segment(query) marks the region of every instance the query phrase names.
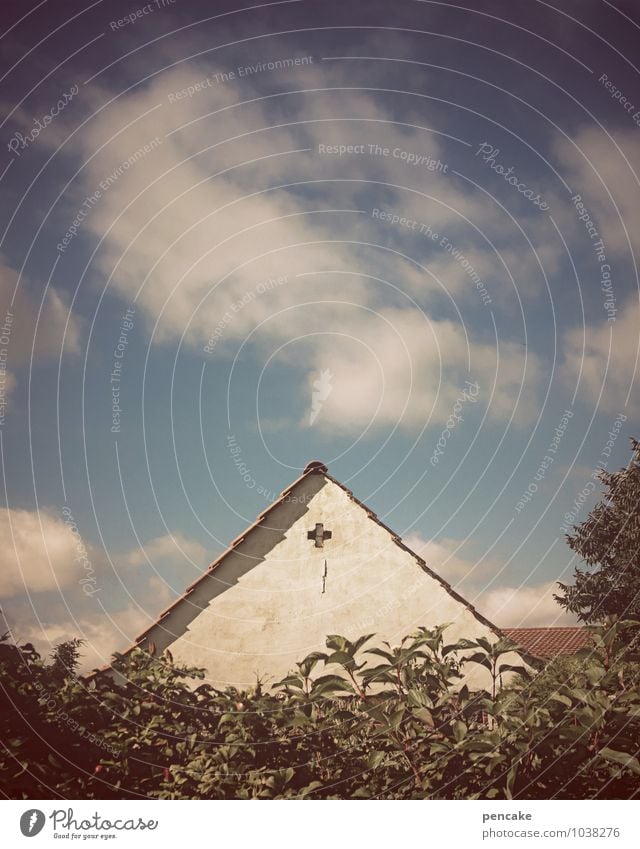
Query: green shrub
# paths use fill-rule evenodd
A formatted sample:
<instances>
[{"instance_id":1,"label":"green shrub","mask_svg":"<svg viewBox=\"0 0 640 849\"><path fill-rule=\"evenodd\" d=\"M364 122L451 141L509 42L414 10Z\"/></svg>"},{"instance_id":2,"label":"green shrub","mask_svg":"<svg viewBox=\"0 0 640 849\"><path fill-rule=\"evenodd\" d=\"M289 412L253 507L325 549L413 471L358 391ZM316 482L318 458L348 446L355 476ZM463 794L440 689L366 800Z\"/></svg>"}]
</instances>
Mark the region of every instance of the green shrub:
<instances>
[{"instance_id":1,"label":"green shrub","mask_svg":"<svg viewBox=\"0 0 640 849\"><path fill-rule=\"evenodd\" d=\"M204 671L176 666L169 655L156 659L138 650L112 664L127 682L120 687L105 673L85 682L75 674L79 642L59 646L51 663L45 663L31 647L0 643L1 725L0 787L11 798L438 798L631 798L639 789L640 702L637 653L616 647L617 622L605 629L594 629L594 648L553 662L536 676L520 670L510 687L498 688L499 677L511 669L500 660L514 645L504 640L493 646L483 639L446 645L443 627L419 630L396 646L369 647L370 635L353 642L335 634L327 638L327 651L313 653L271 691L221 692L202 682ZM494 687L471 693L461 679L464 664L481 664L491 672Z\"/></svg>"}]
</instances>

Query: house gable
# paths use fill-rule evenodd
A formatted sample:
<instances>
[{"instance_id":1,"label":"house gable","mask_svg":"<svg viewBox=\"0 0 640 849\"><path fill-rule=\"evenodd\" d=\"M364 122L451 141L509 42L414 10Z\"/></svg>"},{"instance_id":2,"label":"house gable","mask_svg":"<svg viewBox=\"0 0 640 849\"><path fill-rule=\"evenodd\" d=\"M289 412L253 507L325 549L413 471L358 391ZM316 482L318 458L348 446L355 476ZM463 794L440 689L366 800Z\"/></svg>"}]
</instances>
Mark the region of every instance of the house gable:
<instances>
[{"instance_id":1,"label":"house gable","mask_svg":"<svg viewBox=\"0 0 640 849\"><path fill-rule=\"evenodd\" d=\"M135 643L156 653L168 648L176 662L206 668L209 682L219 688L233 685L240 689L253 686L258 678L269 684L285 676L307 653L324 648L326 635L337 632L352 640L366 632L377 635L372 644L385 640L393 644L422 625L429 627L449 622L448 641L483 636L496 640L501 632L459 596L344 486L331 477L322 464L311 464L304 473L208 570ZM478 668L476 678L484 673Z\"/></svg>"}]
</instances>

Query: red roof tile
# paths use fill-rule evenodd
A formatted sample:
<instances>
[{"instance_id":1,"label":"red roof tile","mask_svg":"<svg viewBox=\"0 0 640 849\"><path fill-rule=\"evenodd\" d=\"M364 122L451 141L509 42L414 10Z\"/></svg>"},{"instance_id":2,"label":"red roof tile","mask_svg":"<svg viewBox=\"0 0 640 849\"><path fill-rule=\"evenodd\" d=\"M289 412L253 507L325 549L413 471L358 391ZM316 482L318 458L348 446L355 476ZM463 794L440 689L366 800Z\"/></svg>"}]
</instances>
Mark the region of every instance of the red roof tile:
<instances>
[{"instance_id":1,"label":"red roof tile","mask_svg":"<svg viewBox=\"0 0 640 849\"><path fill-rule=\"evenodd\" d=\"M575 626L573 627L505 628L502 629L505 634L524 649L535 656L543 658L551 658L560 655L570 655L589 645L589 631L583 627Z\"/></svg>"}]
</instances>

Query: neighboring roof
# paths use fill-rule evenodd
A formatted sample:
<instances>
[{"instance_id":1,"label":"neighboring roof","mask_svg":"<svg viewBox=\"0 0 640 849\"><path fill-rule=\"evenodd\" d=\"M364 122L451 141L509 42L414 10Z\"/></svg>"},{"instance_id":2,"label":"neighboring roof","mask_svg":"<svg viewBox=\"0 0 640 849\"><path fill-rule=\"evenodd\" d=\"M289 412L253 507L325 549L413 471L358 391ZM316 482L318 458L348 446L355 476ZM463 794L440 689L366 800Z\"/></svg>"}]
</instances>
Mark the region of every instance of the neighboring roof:
<instances>
[{"instance_id":1,"label":"neighboring roof","mask_svg":"<svg viewBox=\"0 0 640 849\"><path fill-rule=\"evenodd\" d=\"M553 658L559 655L571 655L589 645L589 631L583 627L576 626L572 627L506 628L502 631L511 639L532 655L542 658Z\"/></svg>"},{"instance_id":2,"label":"neighboring roof","mask_svg":"<svg viewBox=\"0 0 640 849\"><path fill-rule=\"evenodd\" d=\"M463 605L481 622L498 636L502 636L504 632L483 616L446 581L430 568L422 558L407 546L397 534L380 520L376 514L354 496L351 490L330 475L325 464L315 460L308 463L302 475L287 487L275 501L244 531L232 541L227 549L187 588L183 594L161 613L155 621L136 637L132 645L125 650L124 655L142 645L154 629L162 624L176 607L184 603L202 581L206 580L230 553L260 527L276 507L283 503L296 487L311 476L321 475L344 491L352 501L362 508L372 520L389 533L394 543L411 555L425 572L440 583L450 596ZM98 671L107 671L110 667L109 663Z\"/></svg>"}]
</instances>

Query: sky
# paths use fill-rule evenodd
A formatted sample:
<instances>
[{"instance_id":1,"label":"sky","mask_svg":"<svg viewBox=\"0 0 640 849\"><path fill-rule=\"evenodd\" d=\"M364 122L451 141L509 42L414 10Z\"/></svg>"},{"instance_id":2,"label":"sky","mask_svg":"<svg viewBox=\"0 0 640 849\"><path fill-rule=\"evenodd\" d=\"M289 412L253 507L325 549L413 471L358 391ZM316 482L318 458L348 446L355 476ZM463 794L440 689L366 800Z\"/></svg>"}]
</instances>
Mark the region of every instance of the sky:
<instances>
[{"instance_id":1,"label":"sky","mask_svg":"<svg viewBox=\"0 0 640 849\"><path fill-rule=\"evenodd\" d=\"M407 0L384 2L298 0L250 5L201 1L7 0L0 11L0 217L0 444L3 478L0 535L6 560L0 578L1 627L47 651L60 640L81 635L86 667L100 665L131 642L313 460L317 458L498 626L573 624L552 598L558 580L570 580L577 562L565 533L585 518L603 491L597 470L622 468L630 457L629 437L640 435L637 381L640 319L638 277L640 130L640 14L633 3L616 0L480 0L471 4Z\"/></svg>"}]
</instances>

